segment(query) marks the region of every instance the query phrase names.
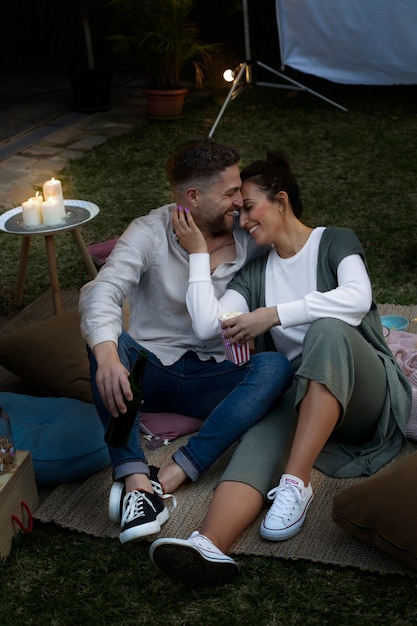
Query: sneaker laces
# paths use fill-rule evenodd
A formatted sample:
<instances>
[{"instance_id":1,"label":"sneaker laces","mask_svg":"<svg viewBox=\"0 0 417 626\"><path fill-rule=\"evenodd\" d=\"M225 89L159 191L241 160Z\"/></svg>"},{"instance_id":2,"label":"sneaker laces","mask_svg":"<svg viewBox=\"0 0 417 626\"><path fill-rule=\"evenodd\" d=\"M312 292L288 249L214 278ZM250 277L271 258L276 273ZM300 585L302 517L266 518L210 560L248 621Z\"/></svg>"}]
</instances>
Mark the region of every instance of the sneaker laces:
<instances>
[{"instance_id":1,"label":"sneaker laces","mask_svg":"<svg viewBox=\"0 0 417 626\"><path fill-rule=\"evenodd\" d=\"M133 490L124 497L123 504L123 512L121 520L121 525L123 525L145 515L144 506L144 500L156 513L156 510L151 500L147 497L145 492Z\"/></svg>"},{"instance_id":2,"label":"sneaker laces","mask_svg":"<svg viewBox=\"0 0 417 626\"><path fill-rule=\"evenodd\" d=\"M152 480L150 480L153 489L155 494L159 496L162 500L168 499L172 499L171 506L171 512L175 510L177 506L177 500L175 496L171 494L165 494L160 483L156 481Z\"/></svg>"},{"instance_id":3,"label":"sneaker laces","mask_svg":"<svg viewBox=\"0 0 417 626\"><path fill-rule=\"evenodd\" d=\"M304 499L302 496L302 491L293 484L286 482L286 483L279 485L268 492L267 495L268 500L273 501L270 509L267 515L273 515L285 519L291 516L294 508L294 499L298 505L301 505Z\"/></svg>"}]
</instances>

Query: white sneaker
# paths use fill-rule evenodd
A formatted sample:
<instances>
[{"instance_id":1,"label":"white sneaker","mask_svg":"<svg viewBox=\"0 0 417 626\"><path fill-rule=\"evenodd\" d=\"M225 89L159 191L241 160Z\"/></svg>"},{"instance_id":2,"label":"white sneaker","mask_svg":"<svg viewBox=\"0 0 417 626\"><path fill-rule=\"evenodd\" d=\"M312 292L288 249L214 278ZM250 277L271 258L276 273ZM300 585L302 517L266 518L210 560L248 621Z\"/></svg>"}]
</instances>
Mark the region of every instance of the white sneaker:
<instances>
[{"instance_id":1,"label":"white sneaker","mask_svg":"<svg viewBox=\"0 0 417 626\"><path fill-rule=\"evenodd\" d=\"M231 582L239 572L239 567L233 559L222 552L206 537L195 530L187 540L171 538L160 538L153 542L150 549L150 557L154 565L162 572L173 579L192 586L211 585L219 585Z\"/></svg>"},{"instance_id":2,"label":"white sneaker","mask_svg":"<svg viewBox=\"0 0 417 626\"><path fill-rule=\"evenodd\" d=\"M262 538L273 541L280 541L288 539L297 534L303 525L307 511L313 499L313 492L310 484L306 487L301 479L289 474L284 474L281 478L279 485L268 492L267 498L274 501L260 526L260 534Z\"/></svg>"}]
</instances>

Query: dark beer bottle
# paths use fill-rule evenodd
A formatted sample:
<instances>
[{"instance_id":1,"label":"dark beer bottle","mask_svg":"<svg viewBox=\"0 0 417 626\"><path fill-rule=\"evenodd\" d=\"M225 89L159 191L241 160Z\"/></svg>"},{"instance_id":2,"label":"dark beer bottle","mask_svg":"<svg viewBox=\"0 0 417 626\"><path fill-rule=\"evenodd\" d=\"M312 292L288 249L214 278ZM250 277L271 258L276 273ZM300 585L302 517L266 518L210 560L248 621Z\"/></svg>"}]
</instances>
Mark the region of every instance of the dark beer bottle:
<instances>
[{"instance_id":1,"label":"dark beer bottle","mask_svg":"<svg viewBox=\"0 0 417 626\"><path fill-rule=\"evenodd\" d=\"M113 447L123 447L127 443L139 409L143 396L142 386L144 373L148 355L146 351L140 351L138 358L133 367L129 376L129 380L133 395L133 399L129 401L125 399L127 409L126 413L120 413L117 417L111 416L105 432L104 438L107 444Z\"/></svg>"}]
</instances>

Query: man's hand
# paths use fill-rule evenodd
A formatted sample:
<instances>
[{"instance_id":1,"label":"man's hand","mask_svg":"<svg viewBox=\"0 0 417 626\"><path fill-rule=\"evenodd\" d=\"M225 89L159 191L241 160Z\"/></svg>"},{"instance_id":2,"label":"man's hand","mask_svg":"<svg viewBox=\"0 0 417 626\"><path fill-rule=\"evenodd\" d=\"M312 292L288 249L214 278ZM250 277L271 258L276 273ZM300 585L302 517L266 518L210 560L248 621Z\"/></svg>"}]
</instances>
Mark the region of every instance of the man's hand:
<instances>
[{"instance_id":1,"label":"man's hand","mask_svg":"<svg viewBox=\"0 0 417 626\"><path fill-rule=\"evenodd\" d=\"M226 337L229 343L245 343L266 332L271 328L280 324L276 306L258 308L251 312L227 319L222 322L222 328L226 330Z\"/></svg>"},{"instance_id":2,"label":"man's hand","mask_svg":"<svg viewBox=\"0 0 417 626\"><path fill-rule=\"evenodd\" d=\"M173 219L172 217L174 231L180 244L189 254L198 253L208 253L207 244L201 231L195 223L190 211L186 208L179 206L173 211Z\"/></svg>"},{"instance_id":3,"label":"man's hand","mask_svg":"<svg viewBox=\"0 0 417 626\"><path fill-rule=\"evenodd\" d=\"M116 345L113 341L106 341L96 345L93 350L97 363L97 368L96 381L100 395L105 405L112 415L116 417L121 413L125 413L127 409L124 399L131 401L133 397L128 377L130 373L122 364L119 358Z\"/></svg>"}]
</instances>

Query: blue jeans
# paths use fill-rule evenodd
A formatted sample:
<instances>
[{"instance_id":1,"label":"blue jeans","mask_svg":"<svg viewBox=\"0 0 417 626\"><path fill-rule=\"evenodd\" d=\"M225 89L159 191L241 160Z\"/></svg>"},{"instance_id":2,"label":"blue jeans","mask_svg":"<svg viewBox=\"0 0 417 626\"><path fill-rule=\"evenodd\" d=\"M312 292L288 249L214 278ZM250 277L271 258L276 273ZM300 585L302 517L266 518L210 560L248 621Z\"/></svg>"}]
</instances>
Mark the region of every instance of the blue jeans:
<instances>
[{"instance_id":1,"label":"blue jeans","mask_svg":"<svg viewBox=\"0 0 417 626\"><path fill-rule=\"evenodd\" d=\"M145 412L172 412L200 418L203 423L201 430L176 452L173 457L191 479L195 480L202 474L236 441L265 415L275 402L290 387L294 374L294 369L286 357L276 352L267 352L254 355L248 363L238 367L228 360L218 363L213 359L202 362L194 352L188 351L172 366L164 366L156 356L149 352L142 388L145 397L141 408ZM140 443L139 413L127 445L122 448L108 447L112 462L114 479L119 480L132 473L149 473L145 455ZM119 339L118 349L121 362L127 369L131 369L142 346L124 331ZM110 415L101 398L96 385L96 374L97 366L93 353L89 350L91 377L94 400L103 425L107 426Z\"/></svg>"}]
</instances>

